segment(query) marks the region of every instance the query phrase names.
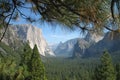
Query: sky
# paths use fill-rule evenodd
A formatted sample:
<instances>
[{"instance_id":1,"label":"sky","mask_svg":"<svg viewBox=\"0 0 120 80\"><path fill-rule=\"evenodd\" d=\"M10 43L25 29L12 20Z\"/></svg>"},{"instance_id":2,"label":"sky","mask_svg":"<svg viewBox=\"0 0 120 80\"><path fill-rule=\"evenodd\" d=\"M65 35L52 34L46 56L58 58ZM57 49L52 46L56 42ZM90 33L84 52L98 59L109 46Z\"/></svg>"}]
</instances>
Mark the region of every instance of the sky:
<instances>
[{"instance_id":1,"label":"sky","mask_svg":"<svg viewBox=\"0 0 120 80\"><path fill-rule=\"evenodd\" d=\"M74 30L69 30L62 27L64 26L60 25L52 25L47 23L43 23L43 24L38 22L34 23L30 23L25 21L26 20L21 19L20 20L12 22L10 23L13 24L30 24L41 29L42 30L42 34L45 39L49 45L52 45L57 44L61 42L64 42L71 39L75 38L82 37L82 35L80 35L80 31L78 30L76 30L72 31Z\"/></svg>"},{"instance_id":2,"label":"sky","mask_svg":"<svg viewBox=\"0 0 120 80\"><path fill-rule=\"evenodd\" d=\"M71 39L76 38L80 37L78 38L81 38L85 36L81 34L80 31L81 30L70 31L60 27L64 27L61 25L57 25L57 26L46 24L48 23L43 24L35 23L37 24L32 24L42 29L42 32L44 37L48 43L52 45L53 44L59 43L60 42L64 42ZM116 8L116 4L114 6L114 11L115 9L114 13L115 11L117 15L118 13L118 12Z\"/></svg>"},{"instance_id":3,"label":"sky","mask_svg":"<svg viewBox=\"0 0 120 80\"><path fill-rule=\"evenodd\" d=\"M49 45L55 44L60 42L64 42L71 39L81 37L79 38L84 37L82 34L80 34L80 30L70 31L62 28L64 27L61 25L51 25L47 23L43 23L43 24L40 22L35 22L37 23L32 23L32 25L37 27L41 29L42 29L42 33L44 38L45 38ZM38 16L38 13L37 15L32 13L31 12L29 9L22 8L21 10L20 8L20 11L28 16L33 17L37 19L39 17L41 16ZM29 24L31 23L27 22L21 18L20 18L16 21L11 21L11 24ZM118 12L116 6L116 4L114 5L114 9L117 15ZM30 7L32 5L28 4L27 3L26 7Z\"/></svg>"},{"instance_id":4,"label":"sky","mask_svg":"<svg viewBox=\"0 0 120 80\"><path fill-rule=\"evenodd\" d=\"M46 23L47 24L41 25L37 24L37 28L38 27L42 29L42 33L44 37L50 45L55 44L62 42L64 42L71 39L80 37L80 32L76 30L74 31L67 30L65 29L60 28L64 26L57 25L59 26L50 25Z\"/></svg>"},{"instance_id":5,"label":"sky","mask_svg":"<svg viewBox=\"0 0 120 80\"><path fill-rule=\"evenodd\" d=\"M44 23L38 22L34 23L30 23L26 21L20 17L17 21L11 21L11 24L32 24L32 25L37 27L43 30L42 31L43 36L46 40L49 45L57 44L61 42L64 42L71 39L75 38L82 37L82 35L80 35L80 31L79 30L71 31L64 28L63 27L62 25L51 25L45 22ZM36 15L31 13L31 11L27 9L21 8L23 9L20 9L22 13L26 14L28 16L33 17L37 19L39 17L41 17L37 15L39 14ZM31 5L27 5L28 7Z\"/></svg>"}]
</instances>

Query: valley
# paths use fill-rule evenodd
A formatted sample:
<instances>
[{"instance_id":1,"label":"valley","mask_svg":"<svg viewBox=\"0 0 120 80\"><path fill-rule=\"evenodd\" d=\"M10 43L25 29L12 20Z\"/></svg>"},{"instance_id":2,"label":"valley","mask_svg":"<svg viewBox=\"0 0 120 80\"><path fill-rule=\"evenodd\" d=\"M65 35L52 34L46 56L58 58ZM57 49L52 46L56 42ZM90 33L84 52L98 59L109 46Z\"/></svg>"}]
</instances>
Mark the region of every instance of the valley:
<instances>
[{"instance_id":1,"label":"valley","mask_svg":"<svg viewBox=\"0 0 120 80\"><path fill-rule=\"evenodd\" d=\"M0 80L120 80L120 0L63 0L0 0Z\"/></svg>"},{"instance_id":2,"label":"valley","mask_svg":"<svg viewBox=\"0 0 120 80\"><path fill-rule=\"evenodd\" d=\"M44 62L43 62L45 66L46 70L46 74L48 78L48 80L96 80L95 75L95 70L98 65L100 65L100 58L73 58L75 59L71 58L46 58ZM116 56L112 56L112 59L113 61L115 67L117 63L118 64L119 64L120 58L119 59L120 54L119 54L120 52L117 54L112 53Z\"/></svg>"},{"instance_id":3,"label":"valley","mask_svg":"<svg viewBox=\"0 0 120 80\"><path fill-rule=\"evenodd\" d=\"M32 66L28 64L33 64L33 66L39 69L39 67L35 66L36 64L35 62L32 63L33 60L39 58L41 59L35 60L36 61L40 61L36 63L41 63L37 65L42 66L42 70L45 77L43 78L47 78L49 80L96 80L96 68L98 68L98 66L102 64L101 61L101 56L103 55L104 51L107 51L110 56L112 57L111 60L113 63L113 65L116 73L116 65L118 65L120 64L119 60L120 61L119 38L120 33L112 37L112 40L110 36L112 34L109 32L104 35L105 36L92 33L90 33L84 38L77 38L69 40L65 42L61 42L57 45L53 46L53 50L51 45L50 47L42 35L41 31L35 27L34 27L31 25L14 25L10 27L2 42L1 44L0 42L0 52L1 64L0 68L4 68L4 64L2 63L6 62L6 66L5 69L6 69L10 62L11 64L10 70L6 70L8 71L5 76L6 80L8 75L8 77L10 77L9 72L13 69L11 68L15 68L13 71L14 76L18 74L16 77L13 78L17 79L21 75L25 77L25 79L30 78L31 70L29 70L31 67ZM21 73L17 74L19 73L16 72L19 72L19 68L21 68ZM36 52L34 53L35 46L36 44ZM34 54L36 53L37 56L33 56L33 52ZM3 69L1 74L5 73ZM4 77L3 78L2 74L0 78L3 79ZM96 39L96 36L100 36L98 37Z\"/></svg>"}]
</instances>

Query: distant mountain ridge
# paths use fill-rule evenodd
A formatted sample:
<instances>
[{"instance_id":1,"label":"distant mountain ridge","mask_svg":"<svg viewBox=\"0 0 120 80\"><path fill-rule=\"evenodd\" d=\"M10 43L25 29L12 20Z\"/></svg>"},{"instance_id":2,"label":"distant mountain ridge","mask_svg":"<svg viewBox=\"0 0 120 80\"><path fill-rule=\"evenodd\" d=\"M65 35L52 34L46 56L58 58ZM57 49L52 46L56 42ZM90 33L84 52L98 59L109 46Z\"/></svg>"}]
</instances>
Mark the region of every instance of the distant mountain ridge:
<instances>
[{"instance_id":1,"label":"distant mountain ridge","mask_svg":"<svg viewBox=\"0 0 120 80\"><path fill-rule=\"evenodd\" d=\"M98 42L103 39L103 37L105 36L101 35L95 33L89 32L86 36L85 38L77 38L69 40L63 43L60 43L57 47L55 51L54 51L56 55L56 56L60 57L58 56L69 57L82 57L85 53L87 48L88 48L92 45L96 44Z\"/></svg>"},{"instance_id":2,"label":"distant mountain ridge","mask_svg":"<svg viewBox=\"0 0 120 80\"><path fill-rule=\"evenodd\" d=\"M88 32L85 38L83 39L87 41L87 42L94 43L92 42L96 43L103 39L104 38L104 34L101 33L101 34L93 32Z\"/></svg>"},{"instance_id":3,"label":"distant mountain ridge","mask_svg":"<svg viewBox=\"0 0 120 80\"><path fill-rule=\"evenodd\" d=\"M73 56L72 54L73 59L75 57L82 57L84 54L86 49L90 47L88 46L92 45L87 41L84 39L78 39L77 43L74 45Z\"/></svg>"},{"instance_id":4,"label":"distant mountain ridge","mask_svg":"<svg viewBox=\"0 0 120 80\"><path fill-rule=\"evenodd\" d=\"M74 38L76 39L72 39L65 42L64 43L60 42L54 52L56 56L63 57L71 57L73 52L74 46L79 38Z\"/></svg>"},{"instance_id":5,"label":"distant mountain ridge","mask_svg":"<svg viewBox=\"0 0 120 80\"><path fill-rule=\"evenodd\" d=\"M91 46L96 44L104 38L104 35L103 34L99 34L94 32L88 32L86 36L86 37L81 40L82 39L78 40L79 41L75 44L74 48L73 57L82 57L86 54L86 50L90 48ZM88 53L89 53L89 52L88 51Z\"/></svg>"},{"instance_id":6,"label":"distant mountain ridge","mask_svg":"<svg viewBox=\"0 0 120 80\"><path fill-rule=\"evenodd\" d=\"M98 56L102 53L103 53L104 50L107 50L111 53L115 52L120 51L120 33L114 33L114 34L111 32L107 32L109 33L106 33L105 37L100 41L94 45L92 45L87 49L86 50L85 55L84 53L84 57L91 57Z\"/></svg>"},{"instance_id":7,"label":"distant mountain ridge","mask_svg":"<svg viewBox=\"0 0 120 80\"><path fill-rule=\"evenodd\" d=\"M11 25L8 30L3 40L2 40L5 44L9 45L14 44L12 45L16 44L15 41L19 41L18 42L20 41L24 43L24 42L28 42L31 48L33 49L34 45L36 44L38 48L40 54L44 56L48 55L53 56L54 56L54 54L50 48L49 49L48 45L46 41L42 35L42 33L41 29L36 27L29 24L23 24L21 25Z\"/></svg>"},{"instance_id":8,"label":"distant mountain ridge","mask_svg":"<svg viewBox=\"0 0 120 80\"><path fill-rule=\"evenodd\" d=\"M31 48L33 48L36 43L37 46L40 54L44 56L48 56L65 57L74 57L72 58L79 57L95 57L100 55L104 50L108 50L109 52L113 52L120 51L120 33L114 33L114 34L111 32L106 33L105 35L106 36L93 33L88 33L85 38L77 38L69 40L63 43L61 41L56 48L56 46L55 44L53 51L54 49L54 53L51 49L42 35L42 33L41 29L36 27L29 24L25 24L21 25L10 25L7 32L2 41L3 42L8 45L12 47L14 49L16 49L24 43L28 42ZM1 47L0 50L6 53ZM5 30L1 30L0 33L1 33Z\"/></svg>"}]
</instances>

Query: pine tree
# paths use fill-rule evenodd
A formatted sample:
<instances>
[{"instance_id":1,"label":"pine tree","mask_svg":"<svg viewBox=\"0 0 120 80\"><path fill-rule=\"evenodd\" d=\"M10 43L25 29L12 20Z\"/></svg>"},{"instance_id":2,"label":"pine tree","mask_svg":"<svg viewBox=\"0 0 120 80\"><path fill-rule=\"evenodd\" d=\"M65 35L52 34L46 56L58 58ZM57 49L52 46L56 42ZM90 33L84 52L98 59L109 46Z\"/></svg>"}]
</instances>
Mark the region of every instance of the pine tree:
<instances>
[{"instance_id":1,"label":"pine tree","mask_svg":"<svg viewBox=\"0 0 120 80\"><path fill-rule=\"evenodd\" d=\"M27 42L25 45L23 54L22 59L22 64L26 64L26 65L30 66L30 62L32 54L32 50Z\"/></svg>"},{"instance_id":2,"label":"pine tree","mask_svg":"<svg viewBox=\"0 0 120 80\"><path fill-rule=\"evenodd\" d=\"M120 80L120 64L118 64L116 65L116 69L117 75L116 76L116 80Z\"/></svg>"},{"instance_id":3,"label":"pine tree","mask_svg":"<svg viewBox=\"0 0 120 80\"><path fill-rule=\"evenodd\" d=\"M0 80L14 80L14 78L16 71L16 66L17 68L16 63L14 59L11 59L14 57L11 58L9 57L5 57L7 58L2 58L0 62Z\"/></svg>"},{"instance_id":4,"label":"pine tree","mask_svg":"<svg viewBox=\"0 0 120 80\"><path fill-rule=\"evenodd\" d=\"M112 60L110 54L106 51L105 51L102 56L101 59L101 65L100 65L96 68L95 73L96 80L116 80L116 77L114 67L112 63Z\"/></svg>"},{"instance_id":5,"label":"pine tree","mask_svg":"<svg viewBox=\"0 0 120 80\"><path fill-rule=\"evenodd\" d=\"M23 74L24 71L22 66L19 66L18 70L17 71L15 80L24 80L25 78L25 76Z\"/></svg>"},{"instance_id":6,"label":"pine tree","mask_svg":"<svg viewBox=\"0 0 120 80\"><path fill-rule=\"evenodd\" d=\"M31 63L32 50L27 42L24 47L23 53L22 56L21 65L23 68L22 74L24 75L25 79L29 80L31 77L31 71L30 73L31 69L30 71Z\"/></svg>"},{"instance_id":7,"label":"pine tree","mask_svg":"<svg viewBox=\"0 0 120 80\"><path fill-rule=\"evenodd\" d=\"M40 54L39 53L36 45L35 44L33 51L33 53L31 59L31 70L32 80L46 80L45 74L45 70L41 60L40 58Z\"/></svg>"}]
</instances>

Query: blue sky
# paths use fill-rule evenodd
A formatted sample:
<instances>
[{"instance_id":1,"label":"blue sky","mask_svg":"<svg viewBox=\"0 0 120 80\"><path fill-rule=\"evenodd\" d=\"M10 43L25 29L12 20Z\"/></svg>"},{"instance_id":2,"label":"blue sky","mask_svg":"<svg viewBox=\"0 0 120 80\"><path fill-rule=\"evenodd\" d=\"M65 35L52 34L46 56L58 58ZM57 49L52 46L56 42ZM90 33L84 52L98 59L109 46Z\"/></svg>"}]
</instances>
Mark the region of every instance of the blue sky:
<instances>
[{"instance_id":1,"label":"blue sky","mask_svg":"<svg viewBox=\"0 0 120 80\"><path fill-rule=\"evenodd\" d=\"M56 25L50 25L46 23L41 24L41 22L36 22L38 23L34 23L31 25L36 26L42 29L42 33L44 37L49 44L55 44L60 42L60 41L64 42L70 39L81 37L82 37L84 36L80 34L80 30L70 31L65 29L59 28L64 26L59 25L55 26ZM29 9L22 8L21 10L20 8L20 11L28 16L33 17L38 19L38 17L41 17L32 13L31 12ZM14 22L13 21L10 23L17 24L29 24L31 23L27 22L24 20L20 18L19 20ZM114 14L118 14L117 8L116 7L116 3L114 6L114 10L116 13ZM30 7L32 5L28 4L27 3L26 7Z\"/></svg>"},{"instance_id":2,"label":"blue sky","mask_svg":"<svg viewBox=\"0 0 120 80\"><path fill-rule=\"evenodd\" d=\"M47 41L49 44L55 44L60 42L64 42L71 39L80 37L80 32L76 30L77 31L72 31L60 28L63 26L59 26L59 25L54 27L54 25L51 25L47 24L41 25L37 24L38 27L42 29L42 32L44 37Z\"/></svg>"},{"instance_id":3,"label":"blue sky","mask_svg":"<svg viewBox=\"0 0 120 80\"><path fill-rule=\"evenodd\" d=\"M80 37L81 35L80 36L80 31L78 30L72 31L64 29L63 26L59 25L51 25L47 23L35 22L37 23L32 23L32 25L42 29L42 33L44 37L48 43L49 44L55 44L61 42L61 41L64 42L71 39ZM31 13L30 10L22 8L23 9L20 9L22 13L26 14L28 16L36 18L41 17L37 15ZM15 24L30 24L30 23L21 18L19 18L18 21L13 21L10 23ZM28 7L31 5L27 5Z\"/></svg>"},{"instance_id":4,"label":"blue sky","mask_svg":"<svg viewBox=\"0 0 120 80\"><path fill-rule=\"evenodd\" d=\"M19 20L11 23L14 24L32 24L32 25L37 27L41 29L42 31L43 37L45 38L49 45L51 45L56 44L60 42L64 42L71 39L75 38L82 37L82 35L80 35L80 31L78 30L73 30L75 31L64 29L66 28L62 28L64 27L60 25L51 25L47 23L43 23L43 24L38 22L34 23L30 23L22 19Z\"/></svg>"}]
</instances>

